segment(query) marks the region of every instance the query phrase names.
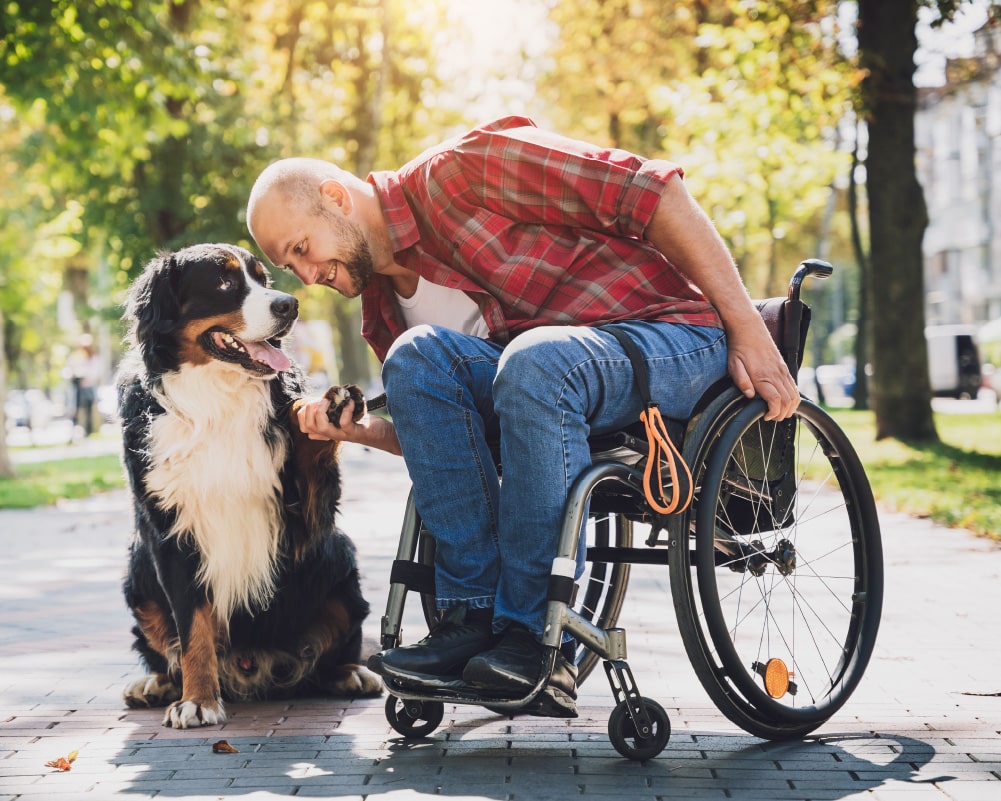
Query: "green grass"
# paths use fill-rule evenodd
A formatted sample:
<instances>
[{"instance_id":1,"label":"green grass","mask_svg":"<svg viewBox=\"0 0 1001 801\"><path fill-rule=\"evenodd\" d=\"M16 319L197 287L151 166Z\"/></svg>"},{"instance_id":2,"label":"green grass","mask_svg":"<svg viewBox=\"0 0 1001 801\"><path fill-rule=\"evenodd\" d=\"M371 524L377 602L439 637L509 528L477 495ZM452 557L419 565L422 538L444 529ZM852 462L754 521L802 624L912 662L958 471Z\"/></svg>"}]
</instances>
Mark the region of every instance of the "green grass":
<instances>
[{"instance_id":1,"label":"green grass","mask_svg":"<svg viewBox=\"0 0 1001 801\"><path fill-rule=\"evenodd\" d=\"M117 454L15 465L15 477L0 479L0 508L29 508L52 504L59 500L85 497L125 486L125 480L120 460Z\"/></svg>"},{"instance_id":2,"label":"green grass","mask_svg":"<svg viewBox=\"0 0 1001 801\"><path fill-rule=\"evenodd\" d=\"M1001 540L1001 414L960 415L937 414L935 420L942 443L931 445L906 444L895 440L874 441L875 424L872 412L836 410L831 413L848 434L862 460L877 500L883 508L932 519L941 524L966 528L978 534ZM0 508L28 508L52 503L60 499L82 497L124 486L125 482L118 456L110 455L17 466L15 479L0 479Z\"/></svg>"},{"instance_id":3,"label":"green grass","mask_svg":"<svg viewBox=\"0 0 1001 801\"><path fill-rule=\"evenodd\" d=\"M928 517L941 524L966 528L978 534L1001 540L1001 414L935 414L935 421L941 442L936 444L904 443L894 440L875 441L875 424L873 413L838 410L831 413L849 436L864 465L876 498L881 507L921 517Z\"/></svg>"}]
</instances>

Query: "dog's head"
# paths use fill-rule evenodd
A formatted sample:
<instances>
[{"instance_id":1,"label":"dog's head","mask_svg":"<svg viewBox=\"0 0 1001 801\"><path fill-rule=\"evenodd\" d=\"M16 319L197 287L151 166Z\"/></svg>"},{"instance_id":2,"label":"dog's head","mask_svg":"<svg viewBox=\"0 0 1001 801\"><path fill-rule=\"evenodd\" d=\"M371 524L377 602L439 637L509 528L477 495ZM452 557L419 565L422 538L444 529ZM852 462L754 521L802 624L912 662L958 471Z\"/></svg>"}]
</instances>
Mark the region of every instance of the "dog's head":
<instances>
[{"instance_id":1,"label":"dog's head","mask_svg":"<svg viewBox=\"0 0 1001 801\"><path fill-rule=\"evenodd\" d=\"M161 253L149 263L130 289L124 316L131 326L130 337L140 353L148 373L154 376L179 369L184 365L203 365L219 363L250 376L267 379L290 367L290 360L281 350L281 338L288 334L298 314L298 301L292 296L270 288L268 274L262 262L246 249L226 244L201 244L170 253Z\"/></svg>"}]
</instances>

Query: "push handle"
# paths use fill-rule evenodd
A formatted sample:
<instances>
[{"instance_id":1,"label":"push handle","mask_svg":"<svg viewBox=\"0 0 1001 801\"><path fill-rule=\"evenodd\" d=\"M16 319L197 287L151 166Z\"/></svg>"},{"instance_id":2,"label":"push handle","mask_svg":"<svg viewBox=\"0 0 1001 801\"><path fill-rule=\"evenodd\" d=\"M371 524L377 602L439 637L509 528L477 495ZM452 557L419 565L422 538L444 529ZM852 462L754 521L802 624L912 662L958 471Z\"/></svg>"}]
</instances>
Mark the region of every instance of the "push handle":
<instances>
[{"instance_id":1,"label":"push handle","mask_svg":"<svg viewBox=\"0 0 1001 801\"><path fill-rule=\"evenodd\" d=\"M790 282L787 296L790 301L799 301L801 286L805 278L809 276L814 276L821 279L826 279L832 275L834 268L830 263L819 259L807 259L800 263Z\"/></svg>"}]
</instances>

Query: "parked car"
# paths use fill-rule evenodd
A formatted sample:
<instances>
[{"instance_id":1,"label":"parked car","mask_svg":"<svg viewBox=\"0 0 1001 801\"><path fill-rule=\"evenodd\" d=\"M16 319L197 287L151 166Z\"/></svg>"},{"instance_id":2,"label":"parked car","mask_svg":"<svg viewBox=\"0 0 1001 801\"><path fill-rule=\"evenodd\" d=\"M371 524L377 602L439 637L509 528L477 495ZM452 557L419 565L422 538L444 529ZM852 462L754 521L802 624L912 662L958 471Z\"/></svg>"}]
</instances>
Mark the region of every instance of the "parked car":
<instances>
[{"instance_id":1,"label":"parked car","mask_svg":"<svg viewBox=\"0 0 1001 801\"><path fill-rule=\"evenodd\" d=\"M852 406L855 384L855 365L850 363L820 365L815 368L808 366L801 366L798 377L799 389L804 396L814 401L818 401L822 392L824 404L830 406Z\"/></svg>"},{"instance_id":2,"label":"parked car","mask_svg":"<svg viewBox=\"0 0 1001 801\"><path fill-rule=\"evenodd\" d=\"M55 409L53 404L42 390L36 389L10 389L7 393L4 409L8 429L19 427L34 428L43 428L55 417Z\"/></svg>"},{"instance_id":3,"label":"parked car","mask_svg":"<svg viewBox=\"0 0 1001 801\"><path fill-rule=\"evenodd\" d=\"M929 376L933 395L960 398L976 398L982 382L981 364L974 327L958 325L927 326L925 330L928 353Z\"/></svg>"}]
</instances>

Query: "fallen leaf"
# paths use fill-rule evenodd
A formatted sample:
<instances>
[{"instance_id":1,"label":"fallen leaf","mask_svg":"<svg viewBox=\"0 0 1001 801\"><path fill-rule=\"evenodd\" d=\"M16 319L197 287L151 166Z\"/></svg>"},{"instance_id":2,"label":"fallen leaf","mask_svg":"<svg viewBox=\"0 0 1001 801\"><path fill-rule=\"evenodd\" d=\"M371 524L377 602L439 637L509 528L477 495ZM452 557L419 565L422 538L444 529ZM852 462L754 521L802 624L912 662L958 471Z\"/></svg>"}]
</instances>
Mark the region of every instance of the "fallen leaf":
<instances>
[{"instance_id":1,"label":"fallen leaf","mask_svg":"<svg viewBox=\"0 0 1001 801\"><path fill-rule=\"evenodd\" d=\"M238 749L235 748L225 740L219 740L213 744L212 749L213 753L239 753Z\"/></svg>"},{"instance_id":2,"label":"fallen leaf","mask_svg":"<svg viewBox=\"0 0 1001 801\"><path fill-rule=\"evenodd\" d=\"M67 771L71 770L71 763L76 759L77 753L76 751L70 753L67 757L59 757L58 759L47 761L45 766L55 768L61 771Z\"/></svg>"}]
</instances>

